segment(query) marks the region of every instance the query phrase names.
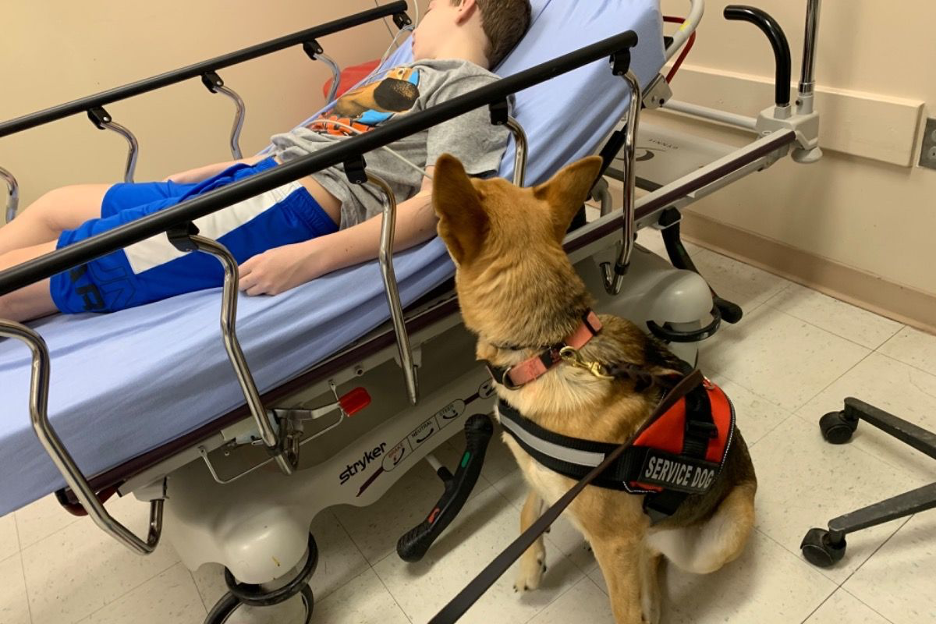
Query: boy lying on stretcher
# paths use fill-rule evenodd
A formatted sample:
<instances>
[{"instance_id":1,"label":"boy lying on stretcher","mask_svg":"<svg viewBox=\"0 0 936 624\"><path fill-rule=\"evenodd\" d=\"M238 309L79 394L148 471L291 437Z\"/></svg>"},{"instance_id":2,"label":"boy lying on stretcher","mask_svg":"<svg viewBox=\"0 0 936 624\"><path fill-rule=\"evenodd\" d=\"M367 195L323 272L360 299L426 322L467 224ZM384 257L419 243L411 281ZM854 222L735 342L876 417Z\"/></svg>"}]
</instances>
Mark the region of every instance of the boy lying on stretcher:
<instances>
[{"instance_id":1,"label":"boy lying on stretcher","mask_svg":"<svg viewBox=\"0 0 936 624\"><path fill-rule=\"evenodd\" d=\"M273 137L273 155L216 164L181 173L157 183L70 186L47 193L0 231L0 271L325 147L354 134L326 121L332 119L364 132L403 113L421 111L498 79L489 69L496 66L524 35L531 21L530 0L434 0L413 36L414 62L391 70L370 84L345 94L333 107L308 126ZM350 184L341 168L331 168L224 209L195 221L200 233L225 245L240 265L240 289L249 295L276 295L329 272L376 258L384 199L376 186ZM148 303L183 293L222 285L222 266L209 255L178 252L163 233L0 298L0 319L25 321L56 313L109 312ZM432 164L445 151L456 155L473 175L496 173L509 136L505 128L492 125L484 107L389 145L392 150L432 175ZM387 181L399 202L394 249L403 250L435 236L436 218L431 205L431 180L383 148L366 154L368 170Z\"/></svg>"}]
</instances>

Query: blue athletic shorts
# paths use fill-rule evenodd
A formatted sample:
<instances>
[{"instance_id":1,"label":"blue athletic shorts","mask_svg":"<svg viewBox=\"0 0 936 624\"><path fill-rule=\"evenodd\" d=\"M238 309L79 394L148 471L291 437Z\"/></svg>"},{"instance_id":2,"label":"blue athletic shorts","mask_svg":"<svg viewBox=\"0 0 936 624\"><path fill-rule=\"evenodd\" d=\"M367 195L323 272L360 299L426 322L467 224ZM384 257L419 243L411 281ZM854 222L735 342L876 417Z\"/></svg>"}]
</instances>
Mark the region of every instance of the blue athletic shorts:
<instances>
[{"instance_id":1,"label":"blue athletic shorts","mask_svg":"<svg viewBox=\"0 0 936 624\"><path fill-rule=\"evenodd\" d=\"M218 260L208 254L179 252L170 244L166 235L161 234L55 276L51 279L51 295L56 306L64 313L111 312L152 302L188 292L222 286L224 270ZM307 190L297 181L219 211L195 221L201 235L216 240L227 248L240 264L253 256L273 248L301 242L337 231L338 227ZM252 166L236 165L209 179L196 184L154 183L118 184L109 189L102 202L101 218L87 221L77 229L63 232L56 247L62 248L275 166L276 162L270 158Z\"/></svg>"}]
</instances>

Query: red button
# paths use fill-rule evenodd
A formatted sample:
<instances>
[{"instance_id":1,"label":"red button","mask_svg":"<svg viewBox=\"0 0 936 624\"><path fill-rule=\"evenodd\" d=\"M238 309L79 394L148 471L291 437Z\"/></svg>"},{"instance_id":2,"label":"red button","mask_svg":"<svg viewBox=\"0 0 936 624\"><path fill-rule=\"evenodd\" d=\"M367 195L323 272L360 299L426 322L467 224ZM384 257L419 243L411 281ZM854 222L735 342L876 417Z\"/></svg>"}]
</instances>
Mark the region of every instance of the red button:
<instances>
[{"instance_id":1,"label":"red button","mask_svg":"<svg viewBox=\"0 0 936 624\"><path fill-rule=\"evenodd\" d=\"M340 398L339 403L348 416L352 416L363 409L369 406L371 402L371 397L364 387L360 387L354 389Z\"/></svg>"}]
</instances>

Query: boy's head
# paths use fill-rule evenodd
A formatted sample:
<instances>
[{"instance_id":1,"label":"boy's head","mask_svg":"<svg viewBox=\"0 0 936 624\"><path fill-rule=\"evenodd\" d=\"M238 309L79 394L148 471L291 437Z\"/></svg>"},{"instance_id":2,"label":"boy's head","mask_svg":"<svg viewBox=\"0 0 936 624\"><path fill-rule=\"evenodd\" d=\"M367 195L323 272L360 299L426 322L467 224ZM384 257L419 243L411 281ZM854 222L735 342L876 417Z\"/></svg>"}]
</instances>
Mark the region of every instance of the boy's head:
<instances>
[{"instance_id":1,"label":"boy's head","mask_svg":"<svg viewBox=\"0 0 936 624\"><path fill-rule=\"evenodd\" d=\"M532 12L530 0L431 0L428 11L419 24L413 36L414 55L415 59L452 58L464 58L470 56L473 47L487 61L482 65L493 70L517 44L529 28Z\"/></svg>"}]
</instances>

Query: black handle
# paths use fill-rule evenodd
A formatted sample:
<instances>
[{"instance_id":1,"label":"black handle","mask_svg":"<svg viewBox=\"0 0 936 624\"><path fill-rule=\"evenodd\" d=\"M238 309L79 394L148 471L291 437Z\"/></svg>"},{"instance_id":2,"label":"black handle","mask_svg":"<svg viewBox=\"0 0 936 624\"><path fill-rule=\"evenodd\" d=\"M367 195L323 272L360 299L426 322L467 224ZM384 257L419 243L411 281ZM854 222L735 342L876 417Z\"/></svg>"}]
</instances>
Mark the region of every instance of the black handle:
<instances>
[{"instance_id":1,"label":"black handle","mask_svg":"<svg viewBox=\"0 0 936 624\"><path fill-rule=\"evenodd\" d=\"M743 317L743 311L740 306L728 300L724 299L713 293L713 301L715 306L719 311L723 320L730 324L737 324Z\"/></svg>"},{"instance_id":2,"label":"black handle","mask_svg":"<svg viewBox=\"0 0 936 624\"><path fill-rule=\"evenodd\" d=\"M782 28L774 18L764 11L754 7L739 5L730 5L724 9L724 18L734 21L745 21L756 25L769 39L774 51L776 63L775 94L775 101L777 106L782 107L790 106L790 89L792 74L792 64L790 48L787 38Z\"/></svg>"},{"instance_id":3,"label":"black handle","mask_svg":"<svg viewBox=\"0 0 936 624\"><path fill-rule=\"evenodd\" d=\"M445 491L439 501L424 521L401 537L398 541L397 551L401 559L408 562L415 562L421 560L435 540L457 515L463 506L479 478L488 444L493 434L493 425L489 416L477 414L469 418L465 425L466 449L454 476L444 467L438 472L445 485Z\"/></svg>"},{"instance_id":4,"label":"black handle","mask_svg":"<svg viewBox=\"0 0 936 624\"><path fill-rule=\"evenodd\" d=\"M688 270L701 275L681 241L681 215L676 208L665 209L659 220L660 225L664 227L662 234L666 249L671 262L676 269ZM735 324L743 318L743 309L736 304L719 296L711 286L709 286L715 308L720 314L722 320L731 324Z\"/></svg>"}]
</instances>

